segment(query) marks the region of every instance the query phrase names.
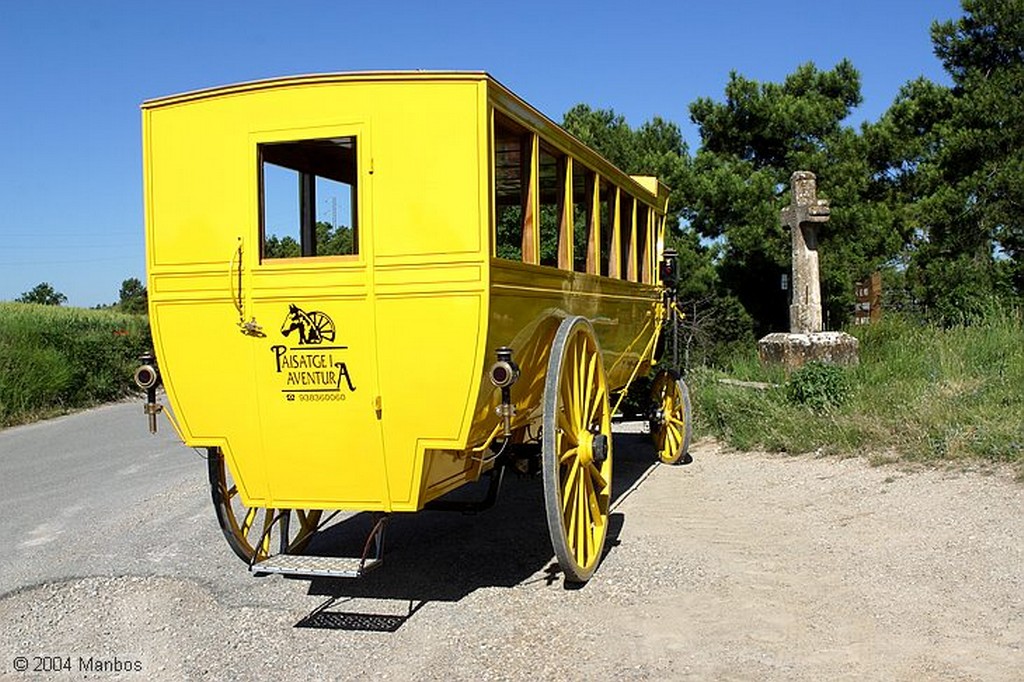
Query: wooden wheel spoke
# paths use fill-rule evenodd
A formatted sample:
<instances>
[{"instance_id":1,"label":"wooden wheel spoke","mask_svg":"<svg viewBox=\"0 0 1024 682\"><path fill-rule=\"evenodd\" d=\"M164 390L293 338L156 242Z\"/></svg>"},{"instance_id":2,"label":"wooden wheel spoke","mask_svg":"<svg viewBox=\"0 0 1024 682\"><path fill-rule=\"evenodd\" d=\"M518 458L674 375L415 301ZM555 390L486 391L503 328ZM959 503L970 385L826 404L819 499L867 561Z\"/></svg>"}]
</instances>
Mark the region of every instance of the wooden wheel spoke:
<instances>
[{"instance_id":1,"label":"wooden wheel spoke","mask_svg":"<svg viewBox=\"0 0 1024 682\"><path fill-rule=\"evenodd\" d=\"M590 363L585 361L586 368L580 368L586 374L581 387L580 406L580 410L583 420L581 425L585 428L589 428L590 402L593 394L591 381L592 375L591 376L592 367Z\"/></svg>"},{"instance_id":2,"label":"wooden wheel spoke","mask_svg":"<svg viewBox=\"0 0 1024 682\"><path fill-rule=\"evenodd\" d=\"M577 456L579 451L578 447L572 447L561 454L559 460L559 464L565 464L569 459Z\"/></svg>"},{"instance_id":3,"label":"wooden wheel spoke","mask_svg":"<svg viewBox=\"0 0 1024 682\"><path fill-rule=\"evenodd\" d=\"M600 522L604 515L602 512L600 503L598 497L598 493L592 483L590 489L591 494L588 497L590 515L594 522L596 524Z\"/></svg>"},{"instance_id":4,"label":"wooden wheel spoke","mask_svg":"<svg viewBox=\"0 0 1024 682\"><path fill-rule=\"evenodd\" d=\"M564 437L573 445L578 445L577 427L571 423L565 412L560 410L558 413L558 424Z\"/></svg>"},{"instance_id":5,"label":"wooden wheel spoke","mask_svg":"<svg viewBox=\"0 0 1024 682\"><path fill-rule=\"evenodd\" d=\"M273 522L274 514L275 510L267 508L263 510L263 521L260 538L258 540L260 544L259 551L259 555L266 556L270 553L271 538L272 532L268 532Z\"/></svg>"},{"instance_id":6,"label":"wooden wheel spoke","mask_svg":"<svg viewBox=\"0 0 1024 682\"><path fill-rule=\"evenodd\" d=\"M303 532L316 527L316 522L313 518L315 513L307 510L295 510L300 522L300 527Z\"/></svg>"},{"instance_id":7,"label":"wooden wheel spoke","mask_svg":"<svg viewBox=\"0 0 1024 682\"><path fill-rule=\"evenodd\" d=\"M596 364L599 359L596 353L590 357L588 364L586 383L585 398L583 403L585 412L587 416L587 427L591 426L594 412L594 407L600 400L599 391L595 392L594 389Z\"/></svg>"},{"instance_id":8,"label":"wooden wheel spoke","mask_svg":"<svg viewBox=\"0 0 1024 682\"><path fill-rule=\"evenodd\" d=\"M589 496L588 485L589 479L582 470L580 473L580 479L577 485L577 521L576 554L578 562L582 565L586 565L586 538L589 533L589 510L587 499Z\"/></svg>"},{"instance_id":9,"label":"wooden wheel spoke","mask_svg":"<svg viewBox=\"0 0 1024 682\"><path fill-rule=\"evenodd\" d=\"M571 501L571 495L575 485L576 477L576 473L579 467L579 462L578 458L574 458L571 463L569 471L563 481L563 495L562 508L563 514L566 513Z\"/></svg>"},{"instance_id":10,"label":"wooden wheel spoke","mask_svg":"<svg viewBox=\"0 0 1024 682\"><path fill-rule=\"evenodd\" d=\"M584 414L586 384L585 380L586 366L586 346L585 339L580 335L577 342L578 354L575 360L576 391L575 395L580 417ZM585 427L585 424L580 424Z\"/></svg>"},{"instance_id":11,"label":"wooden wheel spoke","mask_svg":"<svg viewBox=\"0 0 1024 682\"><path fill-rule=\"evenodd\" d=\"M563 511L563 517L568 519L567 530L567 538L574 538L576 530L577 518L577 513L575 501L576 489L576 479L573 478L566 481L566 500L565 507Z\"/></svg>"},{"instance_id":12,"label":"wooden wheel spoke","mask_svg":"<svg viewBox=\"0 0 1024 682\"><path fill-rule=\"evenodd\" d=\"M599 388L590 412L588 416L588 423L595 423L598 415L598 409L600 406L603 410L606 394L606 389L603 385Z\"/></svg>"},{"instance_id":13,"label":"wooden wheel spoke","mask_svg":"<svg viewBox=\"0 0 1024 682\"><path fill-rule=\"evenodd\" d=\"M278 549L277 539L282 551L300 551L316 531L322 514L322 510L309 510L295 509L283 510L261 507L248 507L241 499L239 486L233 478L221 453L216 449L211 449L209 461L210 483L217 512L217 517L229 545L236 555L244 561L249 562L265 558ZM279 512L287 517L275 519ZM273 528L274 523L280 523L280 528ZM297 529L294 524L296 519L299 523Z\"/></svg>"},{"instance_id":14,"label":"wooden wheel spoke","mask_svg":"<svg viewBox=\"0 0 1024 682\"><path fill-rule=\"evenodd\" d=\"M239 528L240 532L243 537L247 536L254 520L255 520L257 513L257 508L251 508L247 509L242 523Z\"/></svg>"},{"instance_id":15,"label":"wooden wheel spoke","mask_svg":"<svg viewBox=\"0 0 1024 682\"><path fill-rule=\"evenodd\" d=\"M596 465L592 463L588 466L588 471L591 478L597 489L603 491L608 488L608 483Z\"/></svg>"},{"instance_id":16,"label":"wooden wheel spoke","mask_svg":"<svg viewBox=\"0 0 1024 682\"><path fill-rule=\"evenodd\" d=\"M569 430L574 433L578 432L579 428L579 419L577 409L577 405L573 398L573 390L571 375L569 375L560 388L562 408L569 423Z\"/></svg>"}]
</instances>

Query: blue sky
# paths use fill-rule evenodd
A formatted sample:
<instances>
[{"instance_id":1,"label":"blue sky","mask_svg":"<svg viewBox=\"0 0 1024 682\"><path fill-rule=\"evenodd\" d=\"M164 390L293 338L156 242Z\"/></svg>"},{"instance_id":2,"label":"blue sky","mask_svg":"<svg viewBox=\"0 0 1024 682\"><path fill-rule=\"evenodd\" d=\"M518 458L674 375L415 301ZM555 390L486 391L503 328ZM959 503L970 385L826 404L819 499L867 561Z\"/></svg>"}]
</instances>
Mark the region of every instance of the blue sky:
<instances>
[{"instance_id":1,"label":"blue sky","mask_svg":"<svg viewBox=\"0 0 1024 682\"><path fill-rule=\"evenodd\" d=\"M903 83L920 75L948 83L929 41L930 22L960 16L960 4L953 0L757 1L537 2L390 2L386 1L192 2L0 0L0 265L0 300L10 300L45 280L67 295L71 306L115 302L122 279L144 276L139 104L145 99L214 85L297 73L390 69L484 69L556 121L576 102L615 110L636 127L656 114L680 124L693 152L699 143L686 106L699 96L721 99L730 70L761 81L778 81L809 60L826 69L846 56L861 71L864 103L849 122L875 119L887 108Z\"/></svg>"}]
</instances>

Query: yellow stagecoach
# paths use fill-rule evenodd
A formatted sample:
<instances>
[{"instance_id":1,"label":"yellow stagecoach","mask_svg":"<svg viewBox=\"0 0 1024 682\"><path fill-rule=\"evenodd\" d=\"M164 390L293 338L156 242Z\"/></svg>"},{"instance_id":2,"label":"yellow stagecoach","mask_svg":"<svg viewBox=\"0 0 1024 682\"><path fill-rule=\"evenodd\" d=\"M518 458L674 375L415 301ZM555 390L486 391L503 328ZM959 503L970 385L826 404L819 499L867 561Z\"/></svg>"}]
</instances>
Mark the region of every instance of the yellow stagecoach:
<instances>
[{"instance_id":1,"label":"yellow stagecoach","mask_svg":"<svg viewBox=\"0 0 1024 682\"><path fill-rule=\"evenodd\" d=\"M465 508L439 497L489 474L492 501L506 466L542 474L551 544L568 581L588 580L603 553L612 477L611 395L651 369L660 329L675 308L664 284L663 238L668 189L654 178L626 175L486 74L409 72L312 75L239 84L152 100L142 104L148 289L156 360L140 368L135 379L151 393L146 410L155 426L155 385L162 380L178 434L188 446L207 448L216 515L231 547L258 573L355 576L380 562L386 515L430 508ZM684 459L689 439L688 395L674 373L657 376L651 426L661 458L668 463ZM299 553L333 510L359 510L379 514L362 555L351 559L303 557Z\"/></svg>"}]
</instances>

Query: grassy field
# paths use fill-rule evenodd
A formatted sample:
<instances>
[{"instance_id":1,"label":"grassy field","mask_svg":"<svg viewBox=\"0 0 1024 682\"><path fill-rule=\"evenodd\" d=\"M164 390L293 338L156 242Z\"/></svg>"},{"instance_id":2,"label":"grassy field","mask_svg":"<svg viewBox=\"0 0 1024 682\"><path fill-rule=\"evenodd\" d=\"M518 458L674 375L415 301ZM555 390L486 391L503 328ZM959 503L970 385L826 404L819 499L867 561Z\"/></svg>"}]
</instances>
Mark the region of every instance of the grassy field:
<instances>
[{"instance_id":1,"label":"grassy field","mask_svg":"<svg viewBox=\"0 0 1024 682\"><path fill-rule=\"evenodd\" d=\"M133 389L132 373L139 363L138 357L152 346L146 317L108 311L17 303L0 303L0 426L7 426L121 398Z\"/></svg>"},{"instance_id":2,"label":"grassy field","mask_svg":"<svg viewBox=\"0 0 1024 682\"><path fill-rule=\"evenodd\" d=\"M979 461L1013 463L1024 477L1024 320L1020 309L996 310L978 324L948 328L931 327L897 315L889 315L880 323L851 330L860 340L860 365L846 370L813 367L788 377L778 368L762 368L753 348L736 357L725 370L695 368L688 375L694 406L697 435L712 435L738 449L763 449L782 452L869 456L874 461ZM123 397L134 389L131 377L140 355L152 346L146 317L115 312L0 302L0 426L7 426ZM724 378L771 383L771 389L759 390L721 383Z\"/></svg>"},{"instance_id":3,"label":"grassy field","mask_svg":"<svg viewBox=\"0 0 1024 682\"><path fill-rule=\"evenodd\" d=\"M689 373L698 434L713 435L740 449L758 448L793 453L867 454L876 461L897 460L935 461L948 460L1010 462L1024 475L1024 328L1021 310L993 310L986 319L973 325L948 328L931 327L897 315L887 316L881 323L850 330L860 341L860 365L834 374L786 377L782 370L761 368L753 351L735 359L725 372L702 368ZM724 377L775 384L769 390L753 390L719 382ZM809 385L812 396L823 400L798 400Z\"/></svg>"}]
</instances>

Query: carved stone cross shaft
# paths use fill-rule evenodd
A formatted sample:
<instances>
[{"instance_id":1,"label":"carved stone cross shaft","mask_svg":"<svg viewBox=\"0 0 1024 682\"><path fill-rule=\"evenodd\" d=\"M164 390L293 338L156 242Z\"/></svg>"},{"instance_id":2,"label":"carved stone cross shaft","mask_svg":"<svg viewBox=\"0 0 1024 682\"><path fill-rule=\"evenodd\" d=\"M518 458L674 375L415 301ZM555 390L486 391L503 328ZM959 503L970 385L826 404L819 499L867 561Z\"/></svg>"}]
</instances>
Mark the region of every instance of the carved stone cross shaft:
<instances>
[{"instance_id":1,"label":"carved stone cross shaft","mask_svg":"<svg viewBox=\"0 0 1024 682\"><path fill-rule=\"evenodd\" d=\"M797 171L791 175L792 200L791 205L781 210L781 223L792 230L792 303L790 307L790 332L805 334L823 331L820 281L819 276L819 261L817 249L817 224L827 222L831 213L827 201L816 198L816 176L809 171Z\"/></svg>"}]
</instances>

